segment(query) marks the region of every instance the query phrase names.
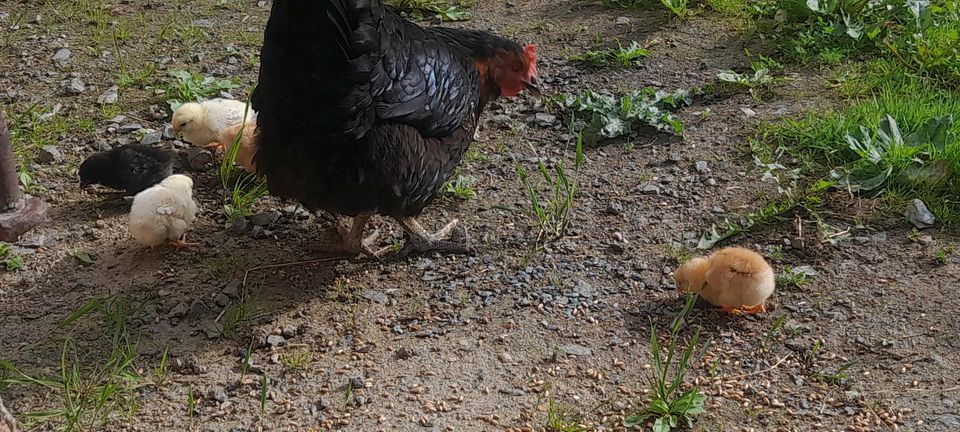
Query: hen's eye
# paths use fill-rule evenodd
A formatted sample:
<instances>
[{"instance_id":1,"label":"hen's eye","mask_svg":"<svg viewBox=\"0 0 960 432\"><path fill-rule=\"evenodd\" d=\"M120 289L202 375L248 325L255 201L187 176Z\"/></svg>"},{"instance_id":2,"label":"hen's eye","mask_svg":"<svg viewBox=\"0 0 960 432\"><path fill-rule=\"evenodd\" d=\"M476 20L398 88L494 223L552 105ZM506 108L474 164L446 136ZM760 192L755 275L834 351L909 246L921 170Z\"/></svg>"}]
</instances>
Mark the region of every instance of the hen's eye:
<instances>
[{"instance_id":1,"label":"hen's eye","mask_svg":"<svg viewBox=\"0 0 960 432\"><path fill-rule=\"evenodd\" d=\"M518 73L522 71L524 66L522 62L518 61L513 64L513 71Z\"/></svg>"}]
</instances>

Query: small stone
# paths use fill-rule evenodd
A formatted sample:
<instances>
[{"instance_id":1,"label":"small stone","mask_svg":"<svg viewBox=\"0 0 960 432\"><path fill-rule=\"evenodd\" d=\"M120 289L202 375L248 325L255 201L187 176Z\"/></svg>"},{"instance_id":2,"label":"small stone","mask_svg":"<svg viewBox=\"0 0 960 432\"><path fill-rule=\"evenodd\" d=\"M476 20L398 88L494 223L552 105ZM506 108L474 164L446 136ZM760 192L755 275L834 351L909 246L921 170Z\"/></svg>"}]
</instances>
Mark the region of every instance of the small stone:
<instances>
[{"instance_id":1,"label":"small stone","mask_svg":"<svg viewBox=\"0 0 960 432\"><path fill-rule=\"evenodd\" d=\"M583 280L578 280L576 286L576 290L579 296L587 298L592 297L596 294L596 291L590 284Z\"/></svg>"},{"instance_id":2,"label":"small stone","mask_svg":"<svg viewBox=\"0 0 960 432\"><path fill-rule=\"evenodd\" d=\"M226 393L223 389L217 389L214 393L213 399L220 403L225 403L228 399L228 397Z\"/></svg>"},{"instance_id":3,"label":"small stone","mask_svg":"<svg viewBox=\"0 0 960 432\"><path fill-rule=\"evenodd\" d=\"M754 117L758 114L753 109L746 107L740 107L741 111L748 117Z\"/></svg>"},{"instance_id":4,"label":"small stone","mask_svg":"<svg viewBox=\"0 0 960 432\"><path fill-rule=\"evenodd\" d=\"M251 237L254 239L264 239L269 237L270 233L261 226L257 226L255 225L251 231Z\"/></svg>"},{"instance_id":5,"label":"small stone","mask_svg":"<svg viewBox=\"0 0 960 432\"><path fill-rule=\"evenodd\" d=\"M204 325L204 331L208 339L217 339L223 336L223 328L222 324L213 322L209 322Z\"/></svg>"},{"instance_id":6,"label":"small stone","mask_svg":"<svg viewBox=\"0 0 960 432\"><path fill-rule=\"evenodd\" d=\"M405 347L400 347L395 353L396 358L401 360L405 360L416 356L416 352L412 350Z\"/></svg>"},{"instance_id":7,"label":"small stone","mask_svg":"<svg viewBox=\"0 0 960 432\"><path fill-rule=\"evenodd\" d=\"M356 389L363 389L365 386L364 376L354 376L349 378L348 384L349 384L351 388Z\"/></svg>"},{"instance_id":8,"label":"small stone","mask_svg":"<svg viewBox=\"0 0 960 432\"><path fill-rule=\"evenodd\" d=\"M230 297L225 294L221 293L216 295L214 301L217 306L221 307L225 307L229 304L230 300Z\"/></svg>"},{"instance_id":9,"label":"small stone","mask_svg":"<svg viewBox=\"0 0 960 432\"><path fill-rule=\"evenodd\" d=\"M99 151L108 151L112 150L112 146L104 139L99 139L88 145L94 150Z\"/></svg>"},{"instance_id":10,"label":"small stone","mask_svg":"<svg viewBox=\"0 0 960 432\"><path fill-rule=\"evenodd\" d=\"M510 127L512 123L512 120L510 116L502 114L493 116L492 121L498 125L504 127Z\"/></svg>"},{"instance_id":11,"label":"small stone","mask_svg":"<svg viewBox=\"0 0 960 432\"><path fill-rule=\"evenodd\" d=\"M63 155L57 147L50 145L45 145L47 146L42 146L36 158L36 162L43 164L50 163L61 163L64 159Z\"/></svg>"},{"instance_id":12,"label":"small stone","mask_svg":"<svg viewBox=\"0 0 960 432\"><path fill-rule=\"evenodd\" d=\"M904 215L912 225L919 229L929 228L936 224L936 218L928 209L924 202L919 199L914 199L907 207L904 211Z\"/></svg>"},{"instance_id":13,"label":"small stone","mask_svg":"<svg viewBox=\"0 0 960 432\"><path fill-rule=\"evenodd\" d=\"M284 337L280 335L269 335L266 339L267 344L273 347L279 347L285 345L286 341Z\"/></svg>"},{"instance_id":14,"label":"small stone","mask_svg":"<svg viewBox=\"0 0 960 432\"><path fill-rule=\"evenodd\" d=\"M171 310L169 314L170 318L181 318L185 316L189 313L190 309L188 305L184 302L180 302L175 305Z\"/></svg>"},{"instance_id":15,"label":"small stone","mask_svg":"<svg viewBox=\"0 0 960 432\"><path fill-rule=\"evenodd\" d=\"M523 396L526 394L523 390L516 388L510 388L506 389L501 389L498 391L502 394L510 396L518 397Z\"/></svg>"},{"instance_id":16,"label":"small stone","mask_svg":"<svg viewBox=\"0 0 960 432\"><path fill-rule=\"evenodd\" d=\"M498 355L499 360L503 363L508 364L509 364L513 362L513 358L512 357L509 353L503 352Z\"/></svg>"},{"instance_id":17,"label":"small stone","mask_svg":"<svg viewBox=\"0 0 960 432\"><path fill-rule=\"evenodd\" d=\"M619 215L623 213L624 209L622 204L618 201L611 201L608 205L606 209L606 213L613 215Z\"/></svg>"},{"instance_id":18,"label":"small stone","mask_svg":"<svg viewBox=\"0 0 960 432\"><path fill-rule=\"evenodd\" d=\"M560 347L561 351L569 355L584 357L592 355L592 350L589 348L581 345L573 344L569 344Z\"/></svg>"},{"instance_id":19,"label":"small stone","mask_svg":"<svg viewBox=\"0 0 960 432\"><path fill-rule=\"evenodd\" d=\"M280 218L281 214L277 211L272 211L270 212L260 213L250 217L250 221L253 225L258 226L268 226L273 224L277 222Z\"/></svg>"},{"instance_id":20,"label":"small stone","mask_svg":"<svg viewBox=\"0 0 960 432\"><path fill-rule=\"evenodd\" d=\"M654 195L658 195L662 192L658 186L650 184L647 184L642 187L641 191L643 194Z\"/></svg>"},{"instance_id":21,"label":"small stone","mask_svg":"<svg viewBox=\"0 0 960 432\"><path fill-rule=\"evenodd\" d=\"M171 125L168 124L163 127L162 131L162 135L163 139L165 139L170 140L175 138L176 136Z\"/></svg>"},{"instance_id":22,"label":"small stone","mask_svg":"<svg viewBox=\"0 0 960 432\"><path fill-rule=\"evenodd\" d=\"M213 162L214 158L212 152L200 147L190 147L185 151L188 163L191 168L195 170L204 170Z\"/></svg>"},{"instance_id":23,"label":"small stone","mask_svg":"<svg viewBox=\"0 0 960 432\"><path fill-rule=\"evenodd\" d=\"M83 93L86 89L84 82L78 78L73 78L73 79L61 82L61 92L65 94L72 95L77 95Z\"/></svg>"},{"instance_id":24,"label":"small stone","mask_svg":"<svg viewBox=\"0 0 960 432\"><path fill-rule=\"evenodd\" d=\"M115 104L118 100L118 86L112 86L102 93L98 98L97 103L101 105Z\"/></svg>"},{"instance_id":25,"label":"small stone","mask_svg":"<svg viewBox=\"0 0 960 432\"><path fill-rule=\"evenodd\" d=\"M152 145L161 142L162 133L159 131L151 130L147 130L140 142L141 145Z\"/></svg>"},{"instance_id":26,"label":"small stone","mask_svg":"<svg viewBox=\"0 0 960 432\"><path fill-rule=\"evenodd\" d=\"M546 113L536 113L534 116L534 123L539 126L544 127L550 127L554 125L557 119L558 118L554 115Z\"/></svg>"},{"instance_id":27,"label":"small stone","mask_svg":"<svg viewBox=\"0 0 960 432\"><path fill-rule=\"evenodd\" d=\"M709 164L705 161L698 161L694 164L695 169L698 173L705 174L710 172Z\"/></svg>"},{"instance_id":28,"label":"small stone","mask_svg":"<svg viewBox=\"0 0 960 432\"><path fill-rule=\"evenodd\" d=\"M375 290L366 290L361 293L361 297L379 304L389 304L389 299L383 292Z\"/></svg>"},{"instance_id":29,"label":"small stone","mask_svg":"<svg viewBox=\"0 0 960 432\"><path fill-rule=\"evenodd\" d=\"M250 225L245 218L239 217L228 222L226 229L230 234L237 235L245 235L248 231Z\"/></svg>"},{"instance_id":30,"label":"small stone","mask_svg":"<svg viewBox=\"0 0 960 432\"><path fill-rule=\"evenodd\" d=\"M65 48L61 48L55 52L51 59L55 64L61 67L65 66L70 58L72 53L69 49Z\"/></svg>"},{"instance_id":31,"label":"small stone","mask_svg":"<svg viewBox=\"0 0 960 432\"><path fill-rule=\"evenodd\" d=\"M121 125L117 130L121 133L128 133L143 129L141 125L137 123L127 123ZM121 123L122 122L116 122Z\"/></svg>"},{"instance_id":32,"label":"small stone","mask_svg":"<svg viewBox=\"0 0 960 432\"><path fill-rule=\"evenodd\" d=\"M192 23L193 26L204 28L211 28L215 25L214 24L211 20L207 19L195 19Z\"/></svg>"},{"instance_id":33,"label":"small stone","mask_svg":"<svg viewBox=\"0 0 960 432\"><path fill-rule=\"evenodd\" d=\"M623 26L628 25L631 21L632 20L628 17L620 16L621 17L617 17L615 21L615 25L619 26Z\"/></svg>"}]
</instances>

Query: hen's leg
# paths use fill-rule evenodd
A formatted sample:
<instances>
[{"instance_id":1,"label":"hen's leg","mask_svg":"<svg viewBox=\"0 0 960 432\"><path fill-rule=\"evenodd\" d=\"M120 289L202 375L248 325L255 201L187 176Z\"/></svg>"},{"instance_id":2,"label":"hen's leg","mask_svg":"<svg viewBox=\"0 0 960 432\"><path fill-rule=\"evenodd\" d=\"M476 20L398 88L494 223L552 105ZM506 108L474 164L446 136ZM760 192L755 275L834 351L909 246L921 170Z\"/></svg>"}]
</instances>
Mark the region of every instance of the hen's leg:
<instances>
[{"instance_id":1,"label":"hen's leg","mask_svg":"<svg viewBox=\"0 0 960 432\"><path fill-rule=\"evenodd\" d=\"M470 251L466 242L460 241L454 241L450 239L451 235L458 224L458 219L451 220L446 226L435 233L429 233L423 228L415 217L406 217L397 219L409 235L409 240L405 249L402 254L408 253L412 251L424 252L431 251L437 251L455 253L467 253Z\"/></svg>"},{"instance_id":2,"label":"hen's leg","mask_svg":"<svg viewBox=\"0 0 960 432\"><path fill-rule=\"evenodd\" d=\"M335 225L337 233L340 238L338 243L334 245L334 249L354 255L364 254L376 258L377 254L371 248L378 236L378 231L365 238L363 236L364 229L371 216L369 215L359 215L353 218L352 223L348 226L338 222Z\"/></svg>"}]
</instances>

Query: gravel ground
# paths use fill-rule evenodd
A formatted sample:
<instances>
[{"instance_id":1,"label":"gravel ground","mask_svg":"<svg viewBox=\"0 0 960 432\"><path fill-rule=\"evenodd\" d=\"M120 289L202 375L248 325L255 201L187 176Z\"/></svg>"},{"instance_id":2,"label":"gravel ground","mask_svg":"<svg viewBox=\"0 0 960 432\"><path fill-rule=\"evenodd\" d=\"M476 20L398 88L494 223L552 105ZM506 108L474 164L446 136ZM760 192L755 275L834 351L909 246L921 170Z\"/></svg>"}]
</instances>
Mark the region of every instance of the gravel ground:
<instances>
[{"instance_id":1,"label":"gravel ground","mask_svg":"<svg viewBox=\"0 0 960 432\"><path fill-rule=\"evenodd\" d=\"M649 398L650 326L665 330L683 306L669 275L678 263L674 245L688 244L713 223L754 210L777 194L756 169L746 144L758 126L836 104L826 89L827 72L795 68L761 101L743 92L701 100L677 114L686 126L682 138L650 133L589 148L568 236L535 253L528 201L513 168L516 159L532 170L537 161L571 161L573 139L555 108L527 96L494 104L486 113L474 156L464 162L461 173L478 178L474 200L441 199L424 214L429 227L459 217L478 252L470 256L428 256L378 263L334 259L277 267L264 266L317 259L328 227L321 219L269 198L258 202L245 229L225 229L220 183L209 156L179 143L166 130L169 111L158 89L175 69L240 80L244 87L256 82L258 45L269 10L268 1L0 1L0 103L10 119L24 121L23 112L49 113L45 148L38 151L30 169L55 222L29 233L14 249L24 256L24 269L0 275L0 357L34 376L60 377L64 336L73 339L84 376L92 382L113 344L108 328L89 318L64 326L60 321L99 295L124 300L126 329L135 336L136 373L147 378L165 357L169 371L160 383L137 387L125 409L113 412L104 430L450 430L546 430L557 415L581 430L623 430L623 417L638 412ZM957 258L936 261L936 251L955 245L955 232L933 229L914 235L905 219L868 202L834 192L816 215L802 209L723 243L761 250L781 273L797 267L810 269L809 284L779 286L764 316L728 317L699 306L686 321L684 340L698 327L710 346L687 378L709 396L693 430L797 431L960 430L958 406L957 298L942 294L958 286ZM743 43L728 23L704 13L680 24L662 12L617 10L587 1L510 0L478 2L466 27L488 29L538 45L547 95L590 89L616 91L649 86L670 90L712 84L719 69L747 69ZM75 174L79 161L95 151L137 140L177 148L204 210L190 235L201 246L181 253L138 248L124 226L128 203L81 191ZM569 62L570 55L591 48L596 37L649 44L652 54L636 69L597 69ZM0 396L15 415L63 406L62 392L37 386L0 386ZM388 220L374 221L386 238L401 234ZM54 420L34 430L59 430L64 424ZM123 78L156 68L153 74L131 82Z\"/></svg>"}]
</instances>

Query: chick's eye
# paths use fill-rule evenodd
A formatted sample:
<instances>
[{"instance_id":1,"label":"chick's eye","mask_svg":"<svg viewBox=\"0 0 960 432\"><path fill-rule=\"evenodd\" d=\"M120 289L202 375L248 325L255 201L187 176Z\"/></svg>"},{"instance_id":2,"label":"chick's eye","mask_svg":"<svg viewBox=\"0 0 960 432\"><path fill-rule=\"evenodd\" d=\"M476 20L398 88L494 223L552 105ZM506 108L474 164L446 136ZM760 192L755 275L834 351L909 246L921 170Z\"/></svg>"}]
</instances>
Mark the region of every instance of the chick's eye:
<instances>
[{"instance_id":1,"label":"chick's eye","mask_svg":"<svg viewBox=\"0 0 960 432\"><path fill-rule=\"evenodd\" d=\"M185 127L187 124L187 122L183 122L185 123L182 123L178 126L181 128Z\"/></svg>"}]
</instances>

